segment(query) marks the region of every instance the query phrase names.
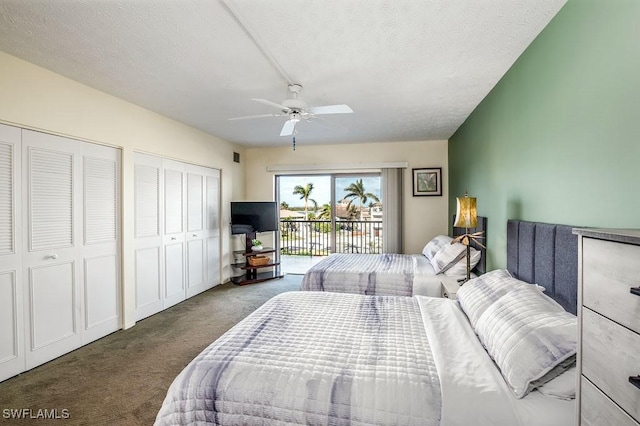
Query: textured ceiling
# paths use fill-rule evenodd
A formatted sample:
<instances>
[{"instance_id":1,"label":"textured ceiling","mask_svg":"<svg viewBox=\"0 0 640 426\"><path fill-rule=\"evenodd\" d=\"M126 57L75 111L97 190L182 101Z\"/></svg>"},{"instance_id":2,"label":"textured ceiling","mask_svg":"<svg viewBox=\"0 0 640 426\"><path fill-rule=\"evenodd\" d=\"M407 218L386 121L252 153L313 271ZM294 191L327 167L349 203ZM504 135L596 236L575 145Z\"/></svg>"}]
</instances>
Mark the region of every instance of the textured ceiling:
<instances>
[{"instance_id":1,"label":"textured ceiling","mask_svg":"<svg viewBox=\"0 0 640 426\"><path fill-rule=\"evenodd\" d=\"M386 0L121 0L1 0L0 5L0 49L72 79L190 125L222 138L248 146L290 145L292 138L279 136L285 117L272 117L233 121L227 118L257 114L279 113L277 109L251 100L259 97L280 103L289 96L287 84L298 83L304 87L301 97L311 106L349 104L354 114L329 115L298 125L296 140L300 144L448 139L558 11L567 0Z\"/></svg>"}]
</instances>

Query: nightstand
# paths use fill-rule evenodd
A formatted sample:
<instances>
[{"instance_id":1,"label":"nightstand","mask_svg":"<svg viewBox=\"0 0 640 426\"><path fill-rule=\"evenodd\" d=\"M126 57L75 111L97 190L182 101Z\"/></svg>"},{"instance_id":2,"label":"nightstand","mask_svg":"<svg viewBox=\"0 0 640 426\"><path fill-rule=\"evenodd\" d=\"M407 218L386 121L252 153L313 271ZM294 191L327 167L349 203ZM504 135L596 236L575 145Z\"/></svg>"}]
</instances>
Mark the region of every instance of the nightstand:
<instances>
[{"instance_id":1,"label":"nightstand","mask_svg":"<svg viewBox=\"0 0 640 426\"><path fill-rule=\"evenodd\" d=\"M460 286L457 278L453 277L443 277L441 280L441 297L448 298L452 300L456 300L456 294Z\"/></svg>"}]
</instances>

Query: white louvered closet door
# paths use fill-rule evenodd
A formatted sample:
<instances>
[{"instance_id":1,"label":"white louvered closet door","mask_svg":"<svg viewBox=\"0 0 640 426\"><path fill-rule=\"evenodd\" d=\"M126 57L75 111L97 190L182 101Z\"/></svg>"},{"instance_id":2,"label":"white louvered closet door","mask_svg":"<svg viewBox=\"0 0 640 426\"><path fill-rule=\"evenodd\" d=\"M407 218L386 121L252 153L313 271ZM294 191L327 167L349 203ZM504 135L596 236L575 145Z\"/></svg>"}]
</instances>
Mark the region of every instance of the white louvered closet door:
<instances>
[{"instance_id":1,"label":"white louvered closet door","mask_svg":"<svg viewBox=\"0 0 640 426\"><path fill-rule=\"evenodd\" d=\"M187 289L186 298L190 297L207 289L206 276L206 264L205 201L205 168L193 165L186 165L187 177L187 231L186 235L187 245Z\"/></svg>"},{"instance_id":2,"label":"white louvered closet door","mask_svg":"<svg viewBox=\"0 0 640 426\"><path fill-rule=\"evenodd\" d=\"M164 309L185 300L186 295L186 272L185 268L186 262L185 217L185 184L186 176L184 163L163 159L164 175L164 266L165 277L164 290Z\"/></svg>"},{"instance_id":3,"label":"white louvered closet door","mask_svg":"<svg viewBox=\"0 0 640 426\"><path fill-rule=\"evenodd\" d=\"M0 125L0 381L4 380L26 370L24 344L22 264L21 222L20 211L21 178L19 171L21 164L21 132L19 128Z\"/></svg>"},{"instance_id":4,"label":"white louvered closet door","mask_svg":"<svg viewBox=\"0 0 640 426\"><path fill-rule=\"evenodd\" d=\"M120 325L119 290L119 150L32 131L22 130L23 221L26 229L23 233L23 265L24 297L28 308L25 312L26 359L27 368L31 368L118 329Z\"/></svg>"},{"instance_id":5,"label":"white louvered closet door","mask_svg":"<svg viewBox=\"0 0 640 426\"><path fill-rule=\"evenodd\" d=\"M84 302L82 343L85 344L118 330L121 326L121 318L120 247L120 151L112 148L89 144L83 144L82 150L83 210L83 234L81 255L82 259L83 289L83 302Z\"/></svg>"},{"instance_id":6,"label":"white louvered closet door","mask_svg":"<svg viewBox=\"0 0 640 426\"><path fill-rule=\"evenodd\" d=\"M74 185L74 175L81 166L80 156L75 154L73 143L62 138L35 132L23 131L23 201L24 223L27 229L24 233L24 296L28 306L25 317L25 333L28 345L26 355L28 369L38 365L81 346L81 323L82 307L81 302L80 269L77 258L78 235L81 231L80 222L74 221L74 217L81 217L81 204L73 202L81 196L80 185Z\"/></svg>"},{"instance_id":7,"label":"white louvered closet door","mask_svg":"<svg viewBox=\"0 0 640 426\"><path fill-rule=\"evenodd\" d=\"M162 172L162 158L143 154L135 153L134 166L135 231L134 251L136 298L136 320L140 320L160 311L164 308L162 283L164 282L163 259L163 242L161 225L163 220L162 209L162 195L163 191Z\"/></svg>"}]
</instances>

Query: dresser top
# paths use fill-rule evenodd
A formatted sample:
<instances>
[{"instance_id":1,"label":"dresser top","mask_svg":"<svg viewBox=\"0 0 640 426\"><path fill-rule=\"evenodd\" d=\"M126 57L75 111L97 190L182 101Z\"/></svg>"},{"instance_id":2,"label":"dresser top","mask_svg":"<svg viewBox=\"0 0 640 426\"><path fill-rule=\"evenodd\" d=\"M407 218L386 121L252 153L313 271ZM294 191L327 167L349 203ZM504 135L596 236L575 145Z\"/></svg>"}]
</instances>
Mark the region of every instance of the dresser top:
<instances>
[{"instance_id":1,"label":"dresser top","mask_svg":"<svg viewBox=\"0 0 640 426\"><path fill-rule=\"evenodd\" d=\"M640 245L640 229L606 229L584 228L573 228L573 234L579 235L584 237L588 237L611 241Z\"/></svg>"}]
</instances>

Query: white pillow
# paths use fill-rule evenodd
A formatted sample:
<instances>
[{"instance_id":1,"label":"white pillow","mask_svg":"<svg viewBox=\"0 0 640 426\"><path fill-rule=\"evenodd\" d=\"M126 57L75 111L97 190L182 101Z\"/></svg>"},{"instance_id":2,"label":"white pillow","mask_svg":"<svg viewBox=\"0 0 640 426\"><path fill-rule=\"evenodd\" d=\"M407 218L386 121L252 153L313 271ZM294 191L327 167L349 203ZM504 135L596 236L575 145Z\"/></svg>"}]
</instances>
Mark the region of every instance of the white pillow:
<instances>
[{"instance_id":1,"label":"white pillow","mask_svg":"<svg viewBox=\"0 0 640 426\"><path fill-rule=\"evenodd\" d=\"M577 321L575 316L563 310L559 305L552 303L534 286L526 284L512 289L491 304L478 319L474 327L475 332L491 357L499 368L503 377L517 398L522 398L539 384L537 380L549 381L554 377L547 373L561 374L575 358L577 342Z\"/></svg>"},{"instance_id":2,"label":"white pillow","mask_svg":"<svg viewBox=\"0 0 640 426\"><path fill-rule=\"evenodd\" d=\"M559 399L568 400L575 399L576 385L576 366L574 365L553 379L538 387L537 390L544 395Z\"/></svg>"},{"instance_id":3,"label":"white pillow","mask_svg":"<svg viewBox=\"0 0 640 426\"><path fill-rule=\"evenodd\" d=\"M444 247L448 244L454 239L445 235L439 235L435 237L425 245L421 253L430 261L438 251Z\"/></svg>"},{"instance_id":4,"label":"white pillow","mask_svg":"<svg viewBox=\"0 0 640 426\"><path fill-rule=\"evenodd\" d=\"M466 260L466 249L465 254L460 260L445 271L445 275L452 276L466 276L467 267ZM472 271L479 262L481 258L481 252L470 246L470 268Z\"/></svg>"},{"instance_id":5,"label":"white pillow","mask_svg":"<svg viewBox=\"0 0 640 426\"><path fill-rule=\"evenodd\" d=\"M530 285L512 277L508 271L504 269L497 269L486 273L470 280L463 284L456 294L456 298L460 303L461 307L469 319L472 327L475 327L477 321L487 308L510 290L516 287L524 285Z\"/></svg>"},{"instance_id":6,"label":"white pillow","mask_svg":"<svg viewBox=\"0 0 640 426\"><path fill-rule=\"evenodd\" d=\"M462 259L466 254L466 246L460 243L447 244L435 254L431 260L432 265L436 274L445 272L446 271Z\"/></svg>"}]
</instances>

